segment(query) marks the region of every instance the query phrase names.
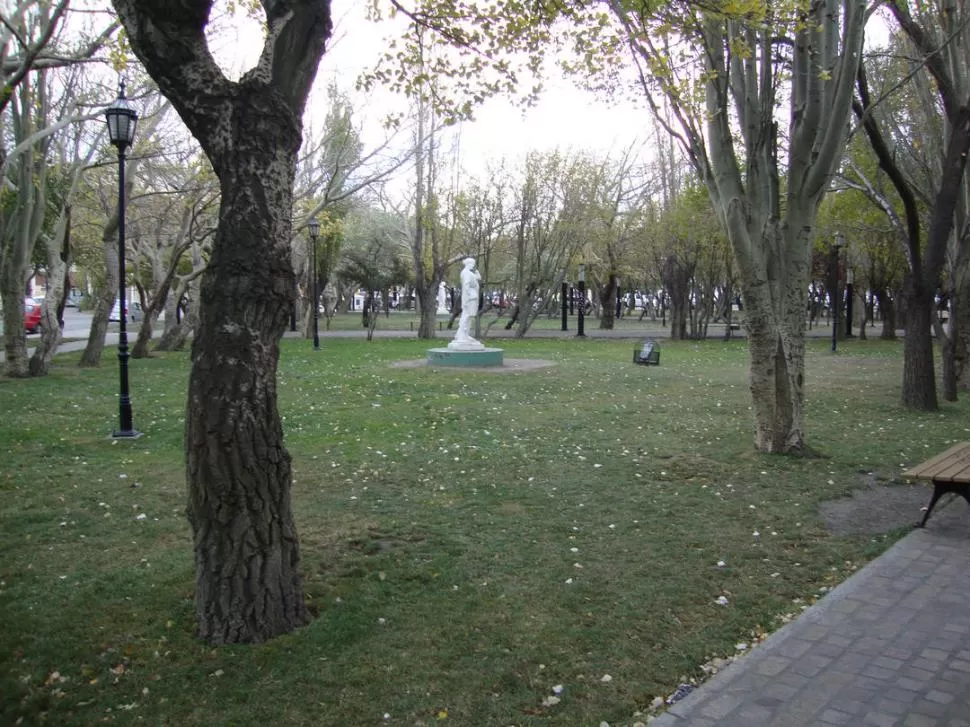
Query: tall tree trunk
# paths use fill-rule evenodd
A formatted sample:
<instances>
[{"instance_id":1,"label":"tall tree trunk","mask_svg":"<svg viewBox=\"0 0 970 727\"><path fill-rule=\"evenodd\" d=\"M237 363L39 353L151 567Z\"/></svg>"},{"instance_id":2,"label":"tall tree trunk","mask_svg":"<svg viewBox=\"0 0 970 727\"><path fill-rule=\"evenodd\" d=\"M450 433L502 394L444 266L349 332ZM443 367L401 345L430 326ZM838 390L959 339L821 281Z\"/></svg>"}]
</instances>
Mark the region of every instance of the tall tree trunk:
<instances>
[{"instance_id":1,"label":"tall tree trunk","mask_svg":"<svg viewBox=\"0 0 970 727\"><path fill-rule=\"evenodd\" d=\"M53 234L47 243L48 273L48 288L43 307L42 330L41 339L29 361L29 369L31 376L44 376L49 372L53 357L62 339L63 310L71 263L70 242L70 224L71 216L70 207L67 207L60 218Z\"/></svg>"},{"instance_id":2,"label":"tall tree trunk","mask_svg":"<svg viewBox=\"0 0 970 727\"><path fill-rule=\"evenodd\" d=\"M433 281L429 284L424 284L419 280L415 285L414 290L419 310L419 328L417 334L418 339L432 339L436 338L437 318L437 291L440 284Z\"/></svg>"},{"instance_id":3,"label":"tall tree trunk","mask_svg":"<svg viewBox=\"0 0 970 727\"><path fill-rule=\"evenodd\" d=\"M761 246L768 254L767 259L749 259L739 256L738 264L745 304L744 308L750 358L750 383L755 419L755 439L758 450L767 453L777 452L806 453L805 429L804 376L805 293L810 278L811 240L814 233L805 216L814 214L814 204L805 209L790 208L788 222L780 229L769 225Z\"/></svg>"},{"instance_id":4,"label":"tall tree trunk","mask_svg":"<svg viewBox=\"0 0 970 727\"><path fill-rule=\"evenodd\" d=\"M221 195L218 226L210 261L202 280L199 330L193 341L186 421L186 465L189 495L188 513L193 532L196 573L196 618L199 637L213 644L262 642L309 622L299 571L299 547L290 498L292 479L290 456L285 448L276 388L280 340L289 322L295 286L290 250L294 174L302 135L302 112L331 28L330 3L324 0L263 1L267 33L259 63L238 82L229 82L208 53L205 35L210 3L191 3L174 12L165 0L114 0L135 52L201 144L219 178Z\"/></svg>"},{"instance_id":5,"label":"tall tree trunk","mask_svg":"<svg viewBox=\"0 0 970 727\"><path fill-rule=\"evenodd\" d=\"M938 409L934 368L931 318L934 301L934 293L926 289L913 274L908 272L904 284L905 316L904 354L902 388L902 404L909 408L926 411L934 411Z\"/></svg>"},{"instance_id":6,"label":"tall tree trunk","mask_svg":"<svg viewBox=\"0 0 970 727\"><path fill-rule=\"evenodd\" d=\"M29 373L28 367L26 337L24 327L24 294L22 284L18 283L16 288L12 285L2 285L4 336L5 366L5 374L10 377L19 378L27 377Z\"/></svg>"},{"instance_id":7,"label":"tall tree trunk","mask_svg":"<svg viewBox=\"0 0 970 727\"><path fill-rule=\"evenodd\" d=\"M119 293L118 266L118 220L116 212L106 225L102 238L102 243L106 275L104 283L95 301L88 340L79 362L80 367L97 367L100 363L105 343L110 313Z\"/></svg>"},{"instance_id":8,"label":"tall tree trunk","mask_svg":"<svg viewBox=\"0 0 970 727\"><path fill-rule=\"evenodd\" d=\"M894 300L888 291L882 288L876 288L873 292L880 310L881 328L880 338L884 340L896 340L897 316Z\"/></svg>"},{"instance_id":9,"label":"tall tree trunk","mask_svg":"<svg viewBox=\"0 0 970 727\"><path fill-rule=\"evenodd\" d=\"M662 279L669 303L670 339L675 340L685 340L687 336L687 326L689 299L689 272L674 253L666 259L662 268Z\"/></svg>"},{"instance_id":10,"label":"tall tree trunk","mask_svg":"<svg viewBox=\"0 0 970 727\"><path fill-rule=\"evenodd\" d=\"M600 289L599 294L603 312L600 319L599 328L603 330L613 330L615 325L616 311L616 298L618 287L618 277L615 272L610 272L605 283Z\"/></svg>"},{"instance_id":11,"label":"tall tree trunk","mask_svg":"<svg viewBox=\"0 0 970 727\"><path fill-rule=\"evenodd\" d=\"M199 331L193 341L186 432L189 509L195 544L198 635L211 643L260 642L309 622L299 572L299 547L290 501L291 467L278 410L276 384L280 341L288 323L294 279L289 250L292 187L299 136L291 117L281 119L263 95L241 93L234 105L233 128L248 130L233 140L237 157L219 167L222 204L212 257L203 276Z\"/></svg>"}]
</instances>

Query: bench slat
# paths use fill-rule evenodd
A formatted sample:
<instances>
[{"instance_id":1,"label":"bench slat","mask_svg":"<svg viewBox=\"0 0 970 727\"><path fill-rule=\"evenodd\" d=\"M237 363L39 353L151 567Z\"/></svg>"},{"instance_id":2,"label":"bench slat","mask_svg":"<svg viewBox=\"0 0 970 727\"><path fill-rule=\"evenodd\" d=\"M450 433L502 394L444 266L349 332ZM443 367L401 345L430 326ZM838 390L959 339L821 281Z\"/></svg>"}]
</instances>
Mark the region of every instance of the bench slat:
<instances>
[{"instance_id":1,"label":"bench slat","mask_svg":"<svg viewBox=\"0 0 970 727\"><path fill-rule=\"evenodd\" d=\"M947 482L970 483L970 442L965 442L956 445L925 462L904 472L902 476Z\"/></svg>"}]
</instances>

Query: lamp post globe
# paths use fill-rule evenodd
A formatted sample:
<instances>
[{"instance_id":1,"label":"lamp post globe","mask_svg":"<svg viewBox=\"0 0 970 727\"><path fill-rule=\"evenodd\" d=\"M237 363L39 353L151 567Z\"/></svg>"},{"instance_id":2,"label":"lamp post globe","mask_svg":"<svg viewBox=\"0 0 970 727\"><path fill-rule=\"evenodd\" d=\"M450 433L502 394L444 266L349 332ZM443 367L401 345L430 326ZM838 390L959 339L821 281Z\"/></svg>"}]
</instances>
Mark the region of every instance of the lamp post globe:
<instances>
[{"instance_id":1,"label":"lamp post globe","mask_svg":"<svg viewBox=\"0 0 970 727\"><path fill-rule=\"evenodd\" d=\"M138 117L136 112L127 101L125 94L125 82L122 78L119 84L119 94L117 99L106 109L105 113L110 141L117 148L119 161L118 188L118 248L119 270L119 340L118 351L120 382L119 417L119 428L112 433L114 439L134 439L140 437L142 433L134 429L129 387L128 365L129 357L126 325L128 312L126 305L125 285L126 263L125 257L126 237L126 183L125 179L126 163L125 150L133 143Z\"/></svg>"},{"instance_id":2,"label":"lamp post globe","mask_svg":"<svg viewBox=\"0 0 970 727\"><path fill-rule=\"evenodd\" d=\"M317 288L318 282L317 253L317 241L319 233L319 221L312 217L307 224L312 250L312 268L311 272L312 288L312 301L311 301L313 316L313 347L315 351L319 351L318 312L318 303L319 297Z\"/></svg>"}]
</instances>

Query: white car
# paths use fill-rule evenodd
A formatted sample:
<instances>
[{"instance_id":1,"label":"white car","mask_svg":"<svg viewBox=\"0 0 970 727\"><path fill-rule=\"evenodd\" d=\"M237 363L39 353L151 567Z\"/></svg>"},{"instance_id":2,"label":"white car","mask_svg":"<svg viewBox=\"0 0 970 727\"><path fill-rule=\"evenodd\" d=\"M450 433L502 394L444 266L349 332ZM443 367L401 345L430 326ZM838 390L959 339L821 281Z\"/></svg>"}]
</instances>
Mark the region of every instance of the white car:
<instances>
[{"instance_id":1,"label":"white car","mask_svg":"<svg viewBox=\"0 0 970 727\"><path fill-rule=\"evenodd\" d=\"M127 305L127 320L133 322L137 322L142 320L144 316L143 310L140 302L135 301ZM121 316L121 301L116 301L109 315L109 322L120 322Z\"/></svg>"}]
</instances>

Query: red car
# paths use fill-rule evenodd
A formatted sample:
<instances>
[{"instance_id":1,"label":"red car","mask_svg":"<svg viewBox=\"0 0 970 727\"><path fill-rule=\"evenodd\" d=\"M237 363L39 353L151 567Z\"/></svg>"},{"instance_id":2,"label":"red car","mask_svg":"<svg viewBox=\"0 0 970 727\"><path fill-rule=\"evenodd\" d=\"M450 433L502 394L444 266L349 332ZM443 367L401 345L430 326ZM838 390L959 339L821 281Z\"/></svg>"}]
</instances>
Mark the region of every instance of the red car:
<instances>
[{"instance_id":1,"label":"red car","mask_svg":"<svg viewBox=\"0 0 970 727\"><path fill-rule=\"evenodd\" d=\"M35 333L40 331L41 325L42 307L43 301L29 297L24 298L24 322L25 330L29 333Z\"/></svg>"}]
</instances>

